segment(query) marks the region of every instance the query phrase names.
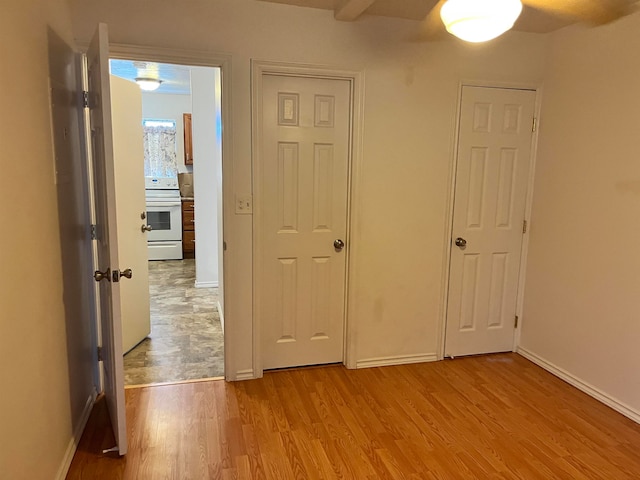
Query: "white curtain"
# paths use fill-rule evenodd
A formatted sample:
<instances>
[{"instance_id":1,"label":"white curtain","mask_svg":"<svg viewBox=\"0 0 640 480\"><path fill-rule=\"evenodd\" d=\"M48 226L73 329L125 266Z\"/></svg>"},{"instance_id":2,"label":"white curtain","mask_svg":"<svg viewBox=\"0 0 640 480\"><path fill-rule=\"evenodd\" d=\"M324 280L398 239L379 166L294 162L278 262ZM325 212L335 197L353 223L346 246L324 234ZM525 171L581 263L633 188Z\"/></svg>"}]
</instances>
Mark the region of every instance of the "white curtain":
<instances>
[{"instance_id":1,"label":"white curtain","mask_svg":"<svg viewBox=\"0 0 640 480\"><path fill-rule=\"evenodd\" d=\"M176 154L176 130L175 126L171 127L165 126L151 126L143 125L144 151L144 168L146 177L153 177L176 178L178 172Z\"/></svg>"}]
</instances>

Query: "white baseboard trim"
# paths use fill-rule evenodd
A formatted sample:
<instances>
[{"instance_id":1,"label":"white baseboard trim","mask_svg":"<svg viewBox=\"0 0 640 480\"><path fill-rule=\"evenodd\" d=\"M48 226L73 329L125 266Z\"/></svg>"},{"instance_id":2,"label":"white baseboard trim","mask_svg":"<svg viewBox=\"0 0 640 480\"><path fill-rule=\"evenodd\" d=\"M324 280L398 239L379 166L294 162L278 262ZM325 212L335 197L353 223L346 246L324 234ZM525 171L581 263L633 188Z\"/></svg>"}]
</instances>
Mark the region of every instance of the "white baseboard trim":
<instances>
[{"instance_id":1,"label":"white baseboard trim","mask_svg":"<svg viewBox=\"0 0 640 480\"><path fill-rule=\"evenodd\" d=\"M235 377L235 381L239 381L255 379L254 370L252 369L247 369L245 370L241 370L237 371Z\"/></svg>"},{"instance_id":2,"label":"white baseboard trim","mask_svg":"<svg viewBox=\"0 0 640 480\"><path fill-rule=\"evenodd\" d=\"M215 281L204 282L200 282L196 281L195 284L195 288L216 288L219 286L219 282Z\"/></svg>"},{"instance_id":3,"label":"white baseboard trim","mask_svg":"<svg viewBox=\"0 0 640 480\"><path fill-rule=\"evenodd\" d=\"M420 363L433 362L438 360L437 354L433 353L433 354L403 355L395 356L381 357L359 360L356 363L356 369L365 368L377 367Z\"/></svg>"},{"instance_id":4,"label":"white baseboard trim","mask_svg":"<svg viewBox=\"0 0 640 480\"><path fill-rule=\"evenodd\" d=\"M55 477L56 480L65 480L85 427L88 420L97 396L97 392L94 390L88 398L79 422L74 430L72 438L70 440L61 464Z\"/></svg>"},{"instance_id":5,"label":"white baseboard trim","mask_svg":"<svg viewBox=\"0 0 640 480\"><path fill-rule=\"evenodd\" d=\"M216 307L219 315L221 326L223 334L224 334L224 313L222 308L221 307L220 301L217 301L216 303Z\"/></svg>"},{"instance_id":6,"label":"white baseboard trim","mask_svg":"<svg viewBox=\"0 0 640 480\"><path fill-rule=\"evenodd\" d=\"M532 352L526 349L519 347L517 353L578 389L625 416L640 424L640 412L619 401L613 397L552 363Z\"/></svg>"}]
</instances>

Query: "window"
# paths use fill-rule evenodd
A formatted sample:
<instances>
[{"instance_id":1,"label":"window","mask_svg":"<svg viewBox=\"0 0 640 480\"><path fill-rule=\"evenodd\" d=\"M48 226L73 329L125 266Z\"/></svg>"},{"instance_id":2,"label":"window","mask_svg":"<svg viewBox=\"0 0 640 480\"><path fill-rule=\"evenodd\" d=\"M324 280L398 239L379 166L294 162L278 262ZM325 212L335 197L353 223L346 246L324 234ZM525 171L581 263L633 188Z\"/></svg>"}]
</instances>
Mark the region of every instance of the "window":
<instances>
[{"instance_id":1,"label":"window","mask_svg":"<svg viewBox=\"0 0 640 480\"><path fill-rule=\"evenodd\" d=\"M175 120L143 119L144 159L144 171L145 177L176 178L178 172L176 154L176 124Z\"/></svg>"}]
</instances>

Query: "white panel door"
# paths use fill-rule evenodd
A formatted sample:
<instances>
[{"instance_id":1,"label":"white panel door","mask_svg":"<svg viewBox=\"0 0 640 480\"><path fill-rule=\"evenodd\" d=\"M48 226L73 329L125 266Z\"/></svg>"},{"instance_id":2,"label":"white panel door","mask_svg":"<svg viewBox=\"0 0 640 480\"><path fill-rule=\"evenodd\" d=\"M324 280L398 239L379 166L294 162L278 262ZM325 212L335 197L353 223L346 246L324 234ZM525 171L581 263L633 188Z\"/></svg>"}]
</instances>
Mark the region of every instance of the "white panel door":
<instances>
[{"instance_id":1,"label":"white panel door","mask_svg":"<svg viewBox=\"0 0 640 480\"><path fill-rule=\"evenodd\" d=\"M100 24L87 52L88 80L89 85L90 141L92 153L94 190L96 214L97 265L100 270L96 274L95 279L100 282L99 299L104 381L104 392L119 453L123 456L127 450L124 391L124 380L119 272L118 265L118 239L115 196L115 178L113 154L113 138L111 124L111 112L108 55L108 33L106 24Z\"/></svg>"},{"instance_id":2,"label":"white panel door","mask_svg":"<svg viewBox=\"0 0 640 480\"><path fill-rule=\"evenodd\" d=\"M262 217L261 228L262 261L259 279L263 368L267 369L338 362L343 362L346 258L346 248L339 248L346 241L350 124L350 85L348 81L287 76L263 75L261 167Z\"/></svg>"},{"instance_id":3,"label":"white panel door","mask_svg":"<svg viewBox=\"0 0 640 480\"><path fill-rule=\"evenodd\" d=\"M110 75L113 141L114 155L118 242L119 264L132 270L132 277L121 284L121 306L123 341L123 351L127 352L148 336L151 330L150 317L147 232L141 228L146 222L146 212L144 173L144 150L142 124L142 95L138 84Z\"/></svg>"},{"instance_id":4,"label":"white panel door","mask_svg":"<svg viewBox=\"0 0 640 480\"><path fill-rule=\"evenodd\" d=\"M445 351L446 356L455 356L508 351L512 351L515 329L515 318L527 188L531 159L532 128L536 95L534 91L496 88L463 87L458 146L458 156L452 237Z\"/></svg>"}]
</instances>

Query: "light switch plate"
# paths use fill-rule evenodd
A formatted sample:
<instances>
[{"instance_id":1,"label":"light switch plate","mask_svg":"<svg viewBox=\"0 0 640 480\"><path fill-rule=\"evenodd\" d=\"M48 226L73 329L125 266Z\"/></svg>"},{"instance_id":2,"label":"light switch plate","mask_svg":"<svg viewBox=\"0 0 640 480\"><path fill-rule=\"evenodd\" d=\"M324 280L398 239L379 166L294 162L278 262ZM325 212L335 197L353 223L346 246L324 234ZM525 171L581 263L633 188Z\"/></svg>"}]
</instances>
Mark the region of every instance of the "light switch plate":
<instances>
[{"instance_id":1,"label":"light switch plate","mask_svg":"<svg viewBox=\"0 0 640 480\"><path fill-rule=\"evenodd\" d=\"M252 214L252 195L236 195L236 205L235 214Z\"/></svg>"}]
</instances>

